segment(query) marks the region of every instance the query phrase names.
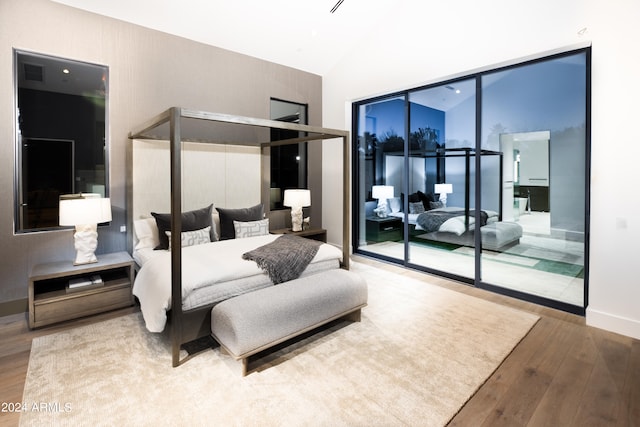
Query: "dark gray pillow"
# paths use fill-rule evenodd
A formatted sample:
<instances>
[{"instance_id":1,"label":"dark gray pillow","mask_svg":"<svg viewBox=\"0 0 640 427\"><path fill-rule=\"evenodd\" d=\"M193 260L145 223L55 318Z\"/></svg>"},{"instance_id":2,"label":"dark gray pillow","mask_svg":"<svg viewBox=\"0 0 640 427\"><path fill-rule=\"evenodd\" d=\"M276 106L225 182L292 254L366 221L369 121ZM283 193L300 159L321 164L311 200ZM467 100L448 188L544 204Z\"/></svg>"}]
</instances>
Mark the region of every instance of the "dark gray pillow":
<instances>
[{"instance_id":1,"label":"dark gray pillow","mask_svg":"<svg viewBox=\"0 0 640 427\"><path fill-rule=\"evenodd\" d=\"M181 232L199 230L210 226L211 228L210 237L211 241L215 241L215 231L212 222L212 211L213 205L209 205L208 207L182 213L181 220ZM154 249L168 249L169 243L166 231L171 231L171 214L167 213L157 213L151 212L151 215L155 218L159 233L160 244Z\"/></svg>"},{"instance_id":2,"label":"dark gray pillow","mask_svg":"<svg viewBox=\"0 0 640 427\"><path fill-rule=\"evenodd\" d=\"M215 207L219 214L220 222L220 240L235 239L235 230L233 221L245 222L261 220L264 216L264 211L262 203L248 208L231 209Z\"/></svg>"}]
</instances>

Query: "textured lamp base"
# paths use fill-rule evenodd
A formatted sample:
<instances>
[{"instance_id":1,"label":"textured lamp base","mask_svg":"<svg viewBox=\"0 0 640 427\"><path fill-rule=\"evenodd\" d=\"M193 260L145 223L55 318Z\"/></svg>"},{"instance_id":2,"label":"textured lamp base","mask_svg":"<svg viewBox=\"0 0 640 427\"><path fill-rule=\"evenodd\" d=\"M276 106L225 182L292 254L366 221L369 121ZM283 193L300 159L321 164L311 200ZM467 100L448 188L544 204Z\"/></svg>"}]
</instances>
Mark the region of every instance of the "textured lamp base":
<instances>
[{"instance_id":1,"label":"textured lamp base","mask_svg":"<svg viewBox=\"0 0 640 427\"><path fill-rule=\"evenodd\" d=\"M302 207L298 207L296 208L292 208L291 211L292 227L292 231L302 231L303 218L303 214Z\"/></svg>"},{"instance_id":2,"label":"textured lamp base","mask_svg":"<svg viewBox=\"0 0 640 427\"><path fill-rule=\"evenodd\" d=\"M93 263L97 263L97 258L95 255L95 251L97 247L97 239L98 235L97 230L97 224L89 224L87 225L76 225L76 231L74 235L74 244L76 251L76 258L73 264L78 265Z\"/></svg>"}]
</instances>

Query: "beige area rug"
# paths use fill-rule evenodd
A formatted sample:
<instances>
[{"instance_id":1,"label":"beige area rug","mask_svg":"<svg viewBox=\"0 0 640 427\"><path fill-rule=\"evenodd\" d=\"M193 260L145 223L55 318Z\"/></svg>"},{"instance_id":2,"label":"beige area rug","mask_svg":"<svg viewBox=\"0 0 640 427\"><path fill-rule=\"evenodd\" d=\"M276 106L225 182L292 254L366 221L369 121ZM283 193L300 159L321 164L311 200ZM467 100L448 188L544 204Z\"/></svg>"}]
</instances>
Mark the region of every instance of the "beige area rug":
<instances>
[{"instance_id":1,"label":"beige area rug","mask_svg":"<svg viewBox=\"0 0 640 427\"><path fill-rule=\"evenodd\" d=\"M355 262L352 270L366 277L369 287L369 302L359 323L341 322L254 362L248 376L241 378L239 363L213 349L199 353L178 368L172 368L168 341L164 336L147 332L138 313L34 339L24 393L24 401L29 409L35 404L41 410L22 412L21 425L123 425L348 426L443 426L449 421L491 374L537 321L537 316L428 284L429 276L421 281Z\"/></svg>"}]
</instances>

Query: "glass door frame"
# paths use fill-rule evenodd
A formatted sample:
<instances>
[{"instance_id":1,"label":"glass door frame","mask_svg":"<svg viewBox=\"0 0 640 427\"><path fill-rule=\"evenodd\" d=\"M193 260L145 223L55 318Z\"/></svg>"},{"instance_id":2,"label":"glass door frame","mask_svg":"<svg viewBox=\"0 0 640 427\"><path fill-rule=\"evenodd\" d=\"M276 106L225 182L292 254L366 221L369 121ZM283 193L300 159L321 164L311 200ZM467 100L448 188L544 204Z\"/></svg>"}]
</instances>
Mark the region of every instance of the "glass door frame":
<instances>
[{"instance_id":1,"label":"glass door frame","mask_svg":"<svg viewBox=\"0 0 640 427\"><path fill-rule=\"evenodd\" d=\"M463 76L355 102L352 105L352 145L353 149L352 164L352 213L352 250L354 254L360 254L464 283L496 293L584 316L588 303L590 228L591 124L591 47L587 46L540 57L526 61L480 71ZM475 99L475 153L482 153L482 103L483 99L482 78L490 73L512 69L571 55L582 53L586 54L585 123L584 230L584 262L583 305L579 306L537 295L503 287L483 281L482 276L482 250L481 233L474 233L474 277L470 278L449 272L411 263L409 259L410 243L409 245L408 196L403 199L403 210L404 214L403 229L404 257L400 259L371 252L359 246L360 232L358 222L363 214L363 208L359 202L360 193L359 189L360 163L358 136L359 108L367 104L400 97L404 99L404 164L402 192L409 195L409 146L410 112L409 101L411 93L440 86L445 86L459 81L475 79L476 86ZM475 155L474 206L482 206L482 155ZM475 209L475 223L480 224L480 209Z\"/></svg>"}]
</instances>

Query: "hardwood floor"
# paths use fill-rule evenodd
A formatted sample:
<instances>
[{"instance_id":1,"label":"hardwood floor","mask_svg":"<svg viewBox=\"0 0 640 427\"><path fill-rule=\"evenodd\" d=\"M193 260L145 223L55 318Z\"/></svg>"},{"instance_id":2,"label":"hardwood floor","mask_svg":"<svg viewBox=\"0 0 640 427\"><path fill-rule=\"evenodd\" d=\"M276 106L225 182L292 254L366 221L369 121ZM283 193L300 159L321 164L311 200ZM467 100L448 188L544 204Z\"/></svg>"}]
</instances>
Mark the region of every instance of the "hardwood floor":
<instances>
[{"instance_id":1,"label":"hardwood floor","mask_svg":"<svg viewBox=\"0 0 640 427\"><path fill-rule=\"evenodd\" d=\"M528 426L532 427L545 426L599 426L640 426L640 340L634 339L587 326L583 317L574 315L492 293L448 280L358 256L353 256L356 262L366 263L463 293L539 315L539 321L486 382L451 421L448 426Z\"/></svg>"},{"instance_id":2,"label":"hardwood floor","mask_svg":"<svg viewBox=\"0 0 640 427\"><path fill-rule=\"evenodd\" d=\"M440 286L508 306L538 314L541 319L486 382L451 421L451 426L640 426L640 341L586 326L584 318L480 290L442 278L431 276L361 257L353 257L356 262L367 263ZM21 402L32 339L36 337L130 313L137 308L129 308L32 331L28 329L25 314L0 318L0 402ZM0 412L0 426L14 426L18 424L20 414Z\"/></svg>"}]
</instances>

